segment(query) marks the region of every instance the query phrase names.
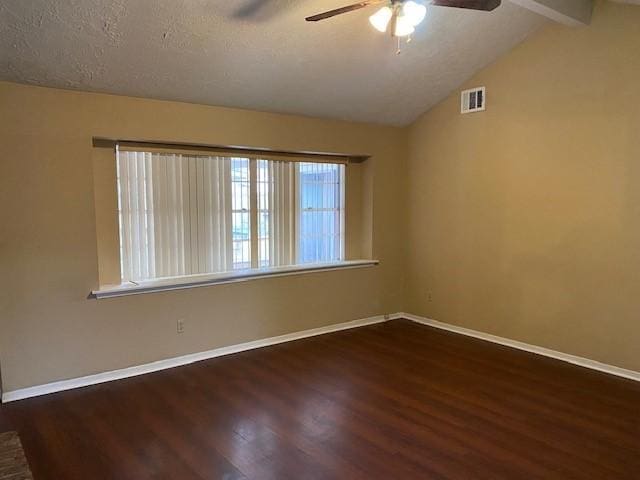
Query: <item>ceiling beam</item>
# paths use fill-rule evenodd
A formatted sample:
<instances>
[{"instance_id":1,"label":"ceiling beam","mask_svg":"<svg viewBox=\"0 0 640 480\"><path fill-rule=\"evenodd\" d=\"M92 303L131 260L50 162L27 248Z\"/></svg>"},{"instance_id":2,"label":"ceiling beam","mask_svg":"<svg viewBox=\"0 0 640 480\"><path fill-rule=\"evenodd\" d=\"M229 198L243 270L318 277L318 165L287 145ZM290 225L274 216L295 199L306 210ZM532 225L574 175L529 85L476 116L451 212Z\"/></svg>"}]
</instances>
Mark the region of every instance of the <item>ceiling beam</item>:
<instances>
[{"instance_id":1,"label":"ceiling beam","mask_svg":"<svg viewBox=\"0 0 640 480\"><path fill-rule=\"evenodd\" d=\"M511 2L557 22L569 26L583 26L590 24L592 9L592 0L510 0Z\"/></svg>"}]
</instances>

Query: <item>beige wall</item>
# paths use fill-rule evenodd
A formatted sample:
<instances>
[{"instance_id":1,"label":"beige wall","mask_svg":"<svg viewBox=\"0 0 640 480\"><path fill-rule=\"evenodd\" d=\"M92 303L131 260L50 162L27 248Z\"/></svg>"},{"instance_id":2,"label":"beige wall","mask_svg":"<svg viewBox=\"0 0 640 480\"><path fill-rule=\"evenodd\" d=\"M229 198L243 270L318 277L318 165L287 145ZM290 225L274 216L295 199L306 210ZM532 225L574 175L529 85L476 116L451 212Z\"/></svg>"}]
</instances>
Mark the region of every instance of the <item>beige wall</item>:
<instances>
[{"instance_id":1,"label":"beige wall","mask_svg":"<svg viewBox=\"0 0 640 480\"><path fill-rule=\"evenodd\" d=\"M482 85L487 86L487 112L460 116L458 92L422 117L410 130L408 204L411 217L409 236L409 291L405 309L410 312L640 371L640 7L598 2L591 26L584 28L546 27L465 84L465 88Z\"/></svg>"},{"instance_id":2,"label":"beige wall","mask_svg":"<svg viewBox=\"0 0 640 480\"><path fill-rule=\"evenodd\" d=\"M402 252L397 249L403 220L396 214L401 208L407 131L401 129L220 108L49 89L0 83L1 155L0 228L0 360L5 391L100 372L237 343L400 310L402 305ZM309 150L372 154L372 158L352 172L361 179L359 213L349 219L348 228L361 230L361 244L351 246L354 251L369 252L382 263L376 267L258 280L250 282L95 301L86 297L98 284L98 268L94 186L92 136L159 139L198 143L243 145L294 150ZM186 318L186 333L176 335L176 319Z\"/></svg>"}]
</instances>

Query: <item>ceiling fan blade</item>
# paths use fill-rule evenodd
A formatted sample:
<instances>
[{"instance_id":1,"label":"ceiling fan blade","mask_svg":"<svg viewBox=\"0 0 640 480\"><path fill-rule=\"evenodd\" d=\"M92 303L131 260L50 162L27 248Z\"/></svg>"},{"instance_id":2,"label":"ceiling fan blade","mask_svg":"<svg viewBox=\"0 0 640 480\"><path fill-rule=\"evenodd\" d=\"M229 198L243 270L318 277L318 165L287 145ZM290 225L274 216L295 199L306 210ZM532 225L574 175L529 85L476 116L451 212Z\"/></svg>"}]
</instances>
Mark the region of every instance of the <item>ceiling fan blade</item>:
<instances>
[{"instance_id":1,"label":"ceiling fan blade","mask_svg":"<svg viewBox=\"0 0 640 480\"><path fill-rule=\"evenodd\" d=\"M306 21L314 22L332 17L338 15L361 9L371 5L381 3L386 0L369 0L347 6L328 11L308 17L306 17Z\"/></svg>"},{"instance_id":2,"label":"ceiling fan blade","mask_svg":"<svg viewBox=\"0 0 640 480\"><path fill-rule=\"evenodd\" d=\"M452 7L461 8L485 11L491 11L500 6L502 0L434 0L430 3L435 6Z\"/></svg>"}]
</instances>

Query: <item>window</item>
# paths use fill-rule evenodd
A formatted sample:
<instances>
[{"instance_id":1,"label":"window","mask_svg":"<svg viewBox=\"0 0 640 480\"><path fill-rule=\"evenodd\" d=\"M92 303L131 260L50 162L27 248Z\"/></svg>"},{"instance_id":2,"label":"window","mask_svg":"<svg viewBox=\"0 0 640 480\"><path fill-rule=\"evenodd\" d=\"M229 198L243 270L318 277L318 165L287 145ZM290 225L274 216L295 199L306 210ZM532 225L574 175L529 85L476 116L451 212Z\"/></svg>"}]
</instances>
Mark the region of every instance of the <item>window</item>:
<instances>
[{"instance_id":1,"label":"window","mask_svg":"<svg viewBox=\"0 0 640 480\"><path fill-rule=\"evenodd\" d=\"M342 168L337 164L301 163L298 166L299 204L300 217L299 228L299 263L305 263L324 262L342 258L343 234L343 188Z\"/></svg>"},{"instance_id":2,"label":"window","mask_svg":"<svg viewBox=\"0 0 640 480\"><path fill-rule=\"evenodd\" d=\"M311 163L224 156L211 156L161 152L119 151L117 159L121 273L122 283L162 278L301 264L334 262L344 259L344 165L333 163Z\"/></svg>"},{"instance_id":3,"label":"window","mask_svg":"<svg viewBox=\"0 0 640 480\"><path fill-rule=\"evenodd\" d=\"M232 158L231 160L232 224L232 231L233 253L232 268L236 269L251 268L251 236L250 213L250 183L249 160L244 158ZM226 161L223 159L213 159L210 157L204 161Z\"/></svg>"}]
</instances>

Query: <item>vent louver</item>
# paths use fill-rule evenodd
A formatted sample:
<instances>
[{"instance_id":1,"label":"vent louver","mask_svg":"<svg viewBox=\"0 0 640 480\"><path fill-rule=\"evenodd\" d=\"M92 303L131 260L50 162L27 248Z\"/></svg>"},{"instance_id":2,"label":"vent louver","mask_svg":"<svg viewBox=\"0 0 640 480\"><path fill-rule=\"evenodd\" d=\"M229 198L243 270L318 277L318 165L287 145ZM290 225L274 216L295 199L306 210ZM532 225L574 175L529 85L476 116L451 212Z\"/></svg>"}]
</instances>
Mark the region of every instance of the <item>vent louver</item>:
<instances>
[{"instance_id":1,"label":"vent louver","mask_svg":"<svg viewBox=\"0 0 640 480\"><path fill-rule=\"evenodd\" d=\"M480 111L485 111L486 100L485 87L476 87L476 88L465 90L461 92L461 113L468 113Z\"/></svg>"}]
</instances>

